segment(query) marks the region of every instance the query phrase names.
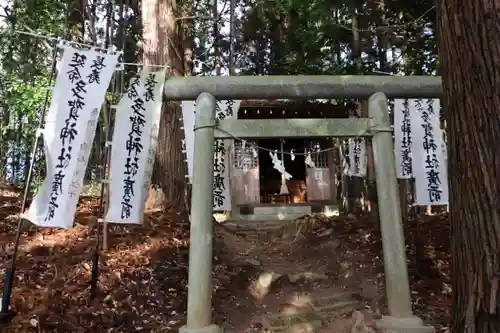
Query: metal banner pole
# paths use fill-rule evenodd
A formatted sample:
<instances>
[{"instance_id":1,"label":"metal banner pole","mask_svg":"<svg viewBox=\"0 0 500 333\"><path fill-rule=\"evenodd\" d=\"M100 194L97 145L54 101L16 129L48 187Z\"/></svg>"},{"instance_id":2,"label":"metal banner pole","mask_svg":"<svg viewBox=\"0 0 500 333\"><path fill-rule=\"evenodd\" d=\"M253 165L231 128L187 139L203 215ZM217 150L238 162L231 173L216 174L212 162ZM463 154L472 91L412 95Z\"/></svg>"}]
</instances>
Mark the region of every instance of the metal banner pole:
<instances>
[{"instance_id":1,"label":"metal banner pole","mask_svg":"<svg viewBox=\"0 0 500 333\"><path fill-rule=\"evenodd\" d=\"M52 66L47 89L45 96L44 103L40 115L40 117L36 135L31 154L30 164L27 176L21 207L21 211L17 218L17 228L14 249L10 265L5 274L5 279L2 297L0 316L0 322L7 323L16 314L10 311L11 297L16 268L16 260L21 237L21 232L24 220L21 215L25 210L28 197L30 192L30 188L33 176L33 170L36 159L36 154L39 148L40 136L42 135L46 110L49 103L50 87L54 79L56 68L58 47L56 42L54 46Z\"/></svg>"},{"instance_id":2,"label":"metal banner pole","mask_svg":"<svg viewBox=\"0 0 500 333\"><path fill-rule=\"evenodd\" d=\"M104 150L101 157L100 170L100 176L101 182L99 206L99 216L102 217L98 219L96 227L96 243L92 260L91 280L90 287L90 298L95 299L97 292L97 285L99 273L99 266L101 239L100 223L102 222L103 233L102 231L103 242L102 243L105 251L107 248L107 224L103 219L107 212L107 206L110 200L103 200L106 195L109 199L109 187L106 188L108 182L107 178L108 160L110 159L111 143L109 136L111 123L111 114L113 99L103 112L104 126L103 125L104 138ZM116 86L113 83L113 94Z\"/></svg>"}]
</instances>

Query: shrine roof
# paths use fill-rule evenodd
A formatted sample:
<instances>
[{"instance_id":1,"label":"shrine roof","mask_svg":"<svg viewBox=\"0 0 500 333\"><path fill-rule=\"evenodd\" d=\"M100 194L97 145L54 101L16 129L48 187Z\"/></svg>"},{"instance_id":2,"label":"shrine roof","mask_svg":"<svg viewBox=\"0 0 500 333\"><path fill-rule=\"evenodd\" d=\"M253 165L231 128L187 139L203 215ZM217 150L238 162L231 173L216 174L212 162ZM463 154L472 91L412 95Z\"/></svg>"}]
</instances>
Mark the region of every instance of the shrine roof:
<instances>
[{"instance_id":1,"label":"shrine roof","mask_svg":"<svg viewBox=\"0 0 500 333\"><path fill-rule=\"evenodd\" d=\"M347 117L351 111L355 109L356 105L354 100L343 101L335 104L328 100L314 100L310 101L304 100L242 100L238 113L240 118L263 118L268 117L272 114L276 116L288 118L320 118L324 117L339 118Z\"/></svg>"}]
</instances>

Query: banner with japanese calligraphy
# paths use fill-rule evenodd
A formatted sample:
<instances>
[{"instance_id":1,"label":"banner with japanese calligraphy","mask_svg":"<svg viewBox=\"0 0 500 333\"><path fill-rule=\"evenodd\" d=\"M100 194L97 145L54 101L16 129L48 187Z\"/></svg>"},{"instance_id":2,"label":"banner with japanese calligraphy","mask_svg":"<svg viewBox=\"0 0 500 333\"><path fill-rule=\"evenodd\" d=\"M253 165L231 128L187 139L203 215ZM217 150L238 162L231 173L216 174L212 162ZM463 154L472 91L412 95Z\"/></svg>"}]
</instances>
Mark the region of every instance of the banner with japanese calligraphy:
<instances>
[{"instance_id":1,"label":"banner with japanese calligraphy","mask_svg":"<svg viewBox=\"0 0 500 333\"><path fill-rule=\"evenodd\" d=\"M43 141L45 150L47 174L39 191L35 196L29 208L22 216L37 226L68 228L73 226L77 203L83 187L83 180L94 136L99 113L108 87L118 60L118 54L104 54L95 50L80 50L69 46L64 48L63 56L59 63L57 76L48 113L45 120L45 128L43 132Z\"/></svg>"},{"instance_id":2,"label":"banner with japanese calligraphy","mask_svg":"<svg viewBox=\"0 0 500 333\"><path fill-rule=\"evenodd\" d=\"M394 102L394 137L397 178L404 179L408 179L412 178L412 151L411 147L412 143L412 132L410 106L410 101L407 99L396 99Z\"/></svg>"},{"instance_id":3,"label":"banner with japanese calligraphy","mask_svg":"<svg viewBox=\"0 0 500 333\"><path fill-rule=\"evenodd\" d=\"M147 68L142 70L140 74L132 79L128 88L117 107L111 150L108 210L104 221L113 223L130 224L142 224L144 210L151 178L162 106L162 96L165 77L165 71L151 71Z\"/></svg>"},{"instance_id":4,"label":"banner with japanese calligraphy","mask_svg":"<svg viewBox=\"0 0 500 333\"><path fill-rule=\"evenodd\" d=\"M214 163L213 200L213 207L214 211L231 211L230 180L230 151L233 140L227 139L225 140L216 140L215 144ZM194 132L195 106L195 102L183 101L182 108L185 135L184 144L184 149L188 164L188 177L192 183L192 176L194 161ZM221 120L235 116L239 108L241 101L237 100L223 100L216 103L216 119Z\"/></svg>"},{"instance_id":5,"label":"banner with japanese calligraphy","mask_svg":"<svg viewBox=\"0 0 500 333\"><path fill-rule=\"evenodd\" d=\"M232 149L233 140L229 139L224 140L216 140L215 144L214 163L213 199L213 209L216 211L231 211L230 174L230 164L231 158L230 149ZM216 112L216 119L221 120L236 116L241 103L241 100L224 100L217 103Z\"/></svg>"},{"instance_id":6,"label":"banner with japanese calligraphy","mask_svg":"<svg viewBox=\"0 0 500 333\"><path fill-rule=\"evenodd\" d=\"M341 165L342 175L348 176L350 175L349 156L349 140L345 141L346 140L342 140L339 148L339 152L341 160Z\"/></svg>"},{"instance_id":7,"label":"banner with japanese calligraphy","mask_svg":"<svg viewBox=\"0 0 500 333\"><path fill-rule=\"evenodd\" d=\"M365 177L367 172L367 165L366 144L364 138L348 138L348 150L349 176Z\"/></svg>"},{"instance_id":8,"label":"banner with japanese calligraphy","mask_svg":"<svg viewBox=\"0 0 500 333\"><path fill-rule=\"evenodd\" d=\"M446 148L442 131L440 127L440 104L439 99L410 99L408 101L411 118L411 123L412 143L411 147L412 161L412 172L415 179L416 201L416 205L444 205L448 204L448 180L447 173Z\"/></svg>"},{"instance_id":9,"label":"banner with japanese calligraphy","mask_svg":"<svg viewBox=\"0 0 500 333\"><path fill-rule=\"evenodd\" d=\"M184 137L182 144L182 148L187 166L187 172L186 179L188 179L191 184L193 180L194 152L194 136L195 116L196 106L195 101L182 101L181 105L183 121Z\"/></svg>"}]
</instances>

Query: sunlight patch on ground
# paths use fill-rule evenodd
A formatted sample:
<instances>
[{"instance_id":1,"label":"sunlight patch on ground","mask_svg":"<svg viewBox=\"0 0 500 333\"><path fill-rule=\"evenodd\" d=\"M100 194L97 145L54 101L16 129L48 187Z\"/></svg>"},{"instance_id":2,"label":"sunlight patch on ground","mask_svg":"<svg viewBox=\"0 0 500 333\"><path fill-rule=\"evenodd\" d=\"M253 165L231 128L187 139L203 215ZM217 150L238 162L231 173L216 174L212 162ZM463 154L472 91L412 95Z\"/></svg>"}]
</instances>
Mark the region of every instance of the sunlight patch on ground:
<instances>
[{"instance_id":1,"label":"sunlight patch on ground","mask_svg":"<svg viewBox=\"0 0 500 333\"><path fill-rule=\"evenodd\" d=\"M249 287L249 291L252 296L256 299L260 300L264 298L270 291L272 284L282 276L282 274L278 274L273 272L267 272L259 275L259 276L256 280L252 281Z\"/></svg>"},{"instance_id":2,"label":"sunlight patch on ground","mask_svg":"<svg viewBox=\"0 0 500 333\"><path fill-rule=\"evenodd\" d=\"M68 229L54 230L52 234L46 235L39 233L34 237L30 239L24 241L21 245L21 249L25 252L29 253L33 252L37 248L44 247L48 248L63 247L73 246L87 239L88 239L88 234L87 229L79 228Z\"/></svg>"}]
</instances>

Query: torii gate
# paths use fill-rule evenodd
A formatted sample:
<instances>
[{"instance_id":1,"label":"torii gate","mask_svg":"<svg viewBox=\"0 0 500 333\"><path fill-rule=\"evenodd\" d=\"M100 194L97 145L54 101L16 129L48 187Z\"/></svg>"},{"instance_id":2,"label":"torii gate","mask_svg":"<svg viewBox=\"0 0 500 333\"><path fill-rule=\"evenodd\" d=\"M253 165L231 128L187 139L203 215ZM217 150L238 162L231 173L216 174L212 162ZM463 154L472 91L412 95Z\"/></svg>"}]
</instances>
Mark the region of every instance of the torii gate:
<instances>
[{"instance_id":1,"label":"torii gate","mask_svg":"<svg viewBox=\"0 0 500 333\"><path fill-rule=\"evenodd\" d=\"M171 77L165 82L165 100L196 100L195 136L191 226L189 261L189 277L187 323L180 329L180 333L220 333L222 329L212 323L212 245L213 239L212 202L214 139L238 137L245 139L299 137L329 137L372 136L373 151L384 259L385 283L389 314L376 323L378 328L387 333L416 333L433 332L433 327L425 326L420 318L413 315L412 311L401 212L399 202L391 124L389 119L387 98L438 98L442 95L441 78L426 76L240 76L236 77ZM369 118L343 119L293 119L247 120L228 119L217 122L215 118L216 99L329 99L333 97L355 97L368 98Z\"/></svg>"}]
</instances>

